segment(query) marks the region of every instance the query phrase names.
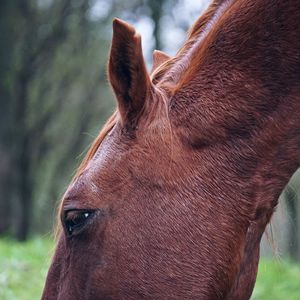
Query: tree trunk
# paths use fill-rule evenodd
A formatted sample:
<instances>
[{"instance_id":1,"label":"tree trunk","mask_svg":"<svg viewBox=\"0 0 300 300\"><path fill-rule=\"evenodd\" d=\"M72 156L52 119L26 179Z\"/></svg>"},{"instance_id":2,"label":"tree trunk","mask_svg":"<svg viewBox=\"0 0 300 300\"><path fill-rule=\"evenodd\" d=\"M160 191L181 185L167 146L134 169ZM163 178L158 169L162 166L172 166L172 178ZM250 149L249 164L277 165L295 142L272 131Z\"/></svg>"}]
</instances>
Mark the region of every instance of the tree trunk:
<instances>
[{"instance_id":1,"label":"tree trunk","mask_svg":"<svg viewBox=\"0 0 300 300\"><path fill-rule=\"evenodd\" d=\"M153 31L155 42L155 49L161 50L162 44L161 46L160 27L160 21L163 11L162 13L162 9L164 2L165 1L155 0L150 0L152 1L148 1L148 6L150 7L152 16L151 16L154 23L154 33Z\"/></svg>"},{"instance_id":2,"label":"tree trunk","mask_svg":"<svg viewBox=\"0 0 300 300\"><path fill-rule=\"evenodd\" d=\"M12 141L13 137L12 130L12 109L11 84L11 71L12 67L13 51L9 51L15 46L15 39L14 32L12 29L12 24L13 24L11 15L15 8L15 5L13 1L2 1L0 4L0 30L1 44L6 46L0 48L0 235L11 233L11 228L12 218L11 214L12 210L12 203L15 197L14 180L13 158Z\"/></svg>"},{"instance_id":3,"label":"tree trunk","mask_svg":"<svg viewBox=\"0 0 300 300\"><path fill-rule=\"evenodd\" d=\"M9 233L11 228L11 206L13 195L11 187L12 185L11 181L13 177L10 167L10 160L8 156L7 149L1 149L0 152L0 209L0 235L4 235Z\"/></svg>"},{"instance_id":4,"label":"tree trunk","mask_svg":"<svg viewBox=\"0 0 300 300\"><path fill-rule=\"evenodd\" d=\"M28 106L28 92L31 75L31 69L25 64L23 65L26 66L19 75L18 80L18 90L16 99L17 101L15 125L16 154L16 160L15 158L16 165L15 167L18 178L17 183L17 206L14 213L15 219L15 232L16 238L20 241L24 241L28 238L30 216L29 215L32 207L32 184L30 168L31 151L30 144L30 133L26 125Z\"/></svg>"},{"instance_id":5,"label":"tree trunk","mask_svg":"<svg viewBox=\"0 0 300 300\"><path fill-rule=\"evenodd\" d=\"M30 171L30 159L29 140L28 136L25 136L22 142L22 151L19 160L19 166L18 164L20 177L19 184L18 206L16 217L16 238L20 241L25 241L28 236L30 224L30 213L32 209L32 185Z\"/></svg>"}]
</instances>

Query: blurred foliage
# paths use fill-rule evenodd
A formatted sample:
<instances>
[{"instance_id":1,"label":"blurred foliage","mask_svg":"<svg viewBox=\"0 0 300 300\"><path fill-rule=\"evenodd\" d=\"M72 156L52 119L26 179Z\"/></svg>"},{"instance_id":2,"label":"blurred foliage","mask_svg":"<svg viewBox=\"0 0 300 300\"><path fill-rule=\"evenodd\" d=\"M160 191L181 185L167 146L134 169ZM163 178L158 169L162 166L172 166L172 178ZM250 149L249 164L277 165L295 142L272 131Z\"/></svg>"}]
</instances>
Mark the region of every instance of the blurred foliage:
<instances>
[{"instance_id":1,"label":"blurred foliage","mask_svg":"<svg viewBox=\"0 0 300 300\"><path fill-rule=\"evenodd\" d=\"M281 300L285 299L292 300L298 300L300 293L300 265L298 264L283 260L279 260L261 259L259 266L259 270L257 279L253 295L251 298L253 300L269 300Z\"/></svg>"},{"instance_id":2,"label":"blurred foliage","mask_svg":"<svg viewBox=\"0 0 300 300\"><path fill-rule=\"evenodd\" d=\"M1 72L1 119L3 123L0 134L1 140L1 171L0 231L12 233L20 240L24 240L32 228L48 228L54 218L52 213L54 204L59 198L65 186L70 179L76 158L93 138L101 125L112 110L113 103L105 79L105 66L109 42L102 28L102 22L107 22L109 15L97 22L93 22L89 17L90 1L26 1L17 0L1 2L1 11L4 15L1 42L6 44L6 50L9 54L0 56L1 64L9 63ZM93 136L87 136L87 131Z\"/></svg>"},{"instance_id":3,"label":"blurred foliage","mask_svg":"<svg viewBox=\"0 0 300 300\"><path fill-rule=\"evenodd\" d=\"M49 239L43 238L36 238L21 244L15 241L8 239L0 239L0 299L5 300L25 300L40 299L46 275L50 262L50 258L53 247L53 242Z\"/></svg>"},{"instance_id":4,"label":"blurred foliage","mask_svg":"<svg viewBox=\"0 0 300 300\"><path fill-rule=\"evenodd\" d=\"M44 284L47 269L50 263L50 258L53 251L54 243L48 238L36 238L22 244L8 239L0 239L0 299L5 300L26 300L39 299L41 295ZM280 300L284 299L293 300L298 300L300 293L300 265L284 260L274 260L262 259L259 266L258 277L251 300Z\"/></svg>"},{"instance_id":5,"label":"blurred foliage","mask_svg":"<svg viewBox=\"0 0 300 300\"><path fill-rule=\"evenodd\" d=\"M198 1L182 0L122 0L5 0L0 3L0 99L0 235L9 235L23 241L32 233L41 233L50 231L56 218L56 207L84 154L103 124L114 108L114 101L106 77L106 68L111 36L111 22L113 17L120 17L136 25L142 34L147 61L154 47L172 52L178 47L188 28L206 6L209 0ZM299 171L283 194L288 214L286 249L294 259L300 259L299 226L299 184L300 180Z\"/></svg>"}]
</instances>

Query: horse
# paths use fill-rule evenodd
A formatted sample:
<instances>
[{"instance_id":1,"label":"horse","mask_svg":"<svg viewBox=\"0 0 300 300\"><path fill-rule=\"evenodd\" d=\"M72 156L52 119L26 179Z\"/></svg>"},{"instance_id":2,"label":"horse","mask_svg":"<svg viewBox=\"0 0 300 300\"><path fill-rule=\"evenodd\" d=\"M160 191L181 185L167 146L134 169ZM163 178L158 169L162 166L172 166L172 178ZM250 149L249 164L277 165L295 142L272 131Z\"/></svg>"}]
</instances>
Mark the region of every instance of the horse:
<instances>
[{"instance_id":1,"label":"horse","mask_svg":"<svg viewBox=\"0 0 300 300\"><path fill-rule=\"evenodd\" d=\"M109 80L117 101L117 108L95 140L62 199L60 210L61 230L42 296L42 300L63 299L161 299L242 300L250 298L255 283L259 257L259 246L262 235L276 207L280 193L300 164L300 2L295 0L215 0L193 25L182 47L173 58L159 51L154 52L154 63L151 73L147 71L142 52L141 37L132 26L118 19L113 20L113 35L108 66Z\"/></svg>"}]
</instances>

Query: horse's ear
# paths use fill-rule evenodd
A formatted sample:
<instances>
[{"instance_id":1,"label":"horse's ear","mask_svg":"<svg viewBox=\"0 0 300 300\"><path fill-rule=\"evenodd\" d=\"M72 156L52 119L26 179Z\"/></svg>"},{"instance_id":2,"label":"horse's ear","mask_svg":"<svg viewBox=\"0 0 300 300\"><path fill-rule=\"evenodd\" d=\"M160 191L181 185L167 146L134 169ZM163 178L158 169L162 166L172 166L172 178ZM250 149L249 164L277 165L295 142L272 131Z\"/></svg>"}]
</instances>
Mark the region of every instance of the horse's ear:
<instances>
[{"instance_id":1,"label":"horse's ear","mask_svg":"<svg viewBox=\"0 0 300 300\"><path fill-rule=\"evenodd\" d=\"M118 101L118 106L122 121L128 125L135 123L143 110L146 96L150 86L150 79L147 71L142 52L141 41L140 35L136 33L135 29L130 25L125 22L118 19L114 19L113 24L113 36L108 69L109 79Z\"/></svg>"},{"instance_id":2,"label":"horse's ear","mask_svg":"<svg viewBox=\"0 0 300 300\"><path fill-rule=\"evenodd\" d=\"M172 58L165 53L161 51L157 50L156 49L153 53L153 61L152 68L150 73L152 74L155 69L156 69L162 64L166 61Z\"/></svg>"}]
</instances>

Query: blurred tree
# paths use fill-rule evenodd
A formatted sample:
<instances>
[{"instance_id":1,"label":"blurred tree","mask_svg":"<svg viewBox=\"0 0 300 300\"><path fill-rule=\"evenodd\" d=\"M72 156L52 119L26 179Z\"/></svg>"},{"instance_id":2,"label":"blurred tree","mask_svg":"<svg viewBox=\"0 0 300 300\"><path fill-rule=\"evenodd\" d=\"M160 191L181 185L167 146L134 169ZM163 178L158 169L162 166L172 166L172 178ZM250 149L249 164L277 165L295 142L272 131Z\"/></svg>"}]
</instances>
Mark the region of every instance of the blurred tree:
<instances>
[{"instance_id":1,"label":"blurred tree","mask_svg":"<svg viewBox=\"0 0 300 300\"><path fill-rule=\"evenodd\" d=\"M69 0L53 1L29 1L16 0L1 2L1 43L6 46L1 48L0 62L1 68L1 148L0 187L1 191L0 208L0 233L11 231L20 241L27 238L31 222L34 217L33 199L37 184L46 187L40 179L50 174L49 159L55 166L56 174L70 166L70 161L74 159L86 141L80 134L91 128L99 110L107 107L101 107L100 96L107 96L107 92L101 92L100 83L105 81L103 77L105 64L98 56L99 62L95 62L97 52L107 44L102 42L101 35L96 32L96 24L89 19L90 1L73 1ZM59 178L46 191L56 190L63 179ZM64 134L69 134L68 142ZM59 161L58 165L53 162ZM45 201L50 199L46 196Z\"/></svg>"},{"instance_id":2,"label":"blurred tree","mask_svg":"<svg viewBox=\"0 0 300 300\"><path fill-rule=\"evenodd\" d=\"M160 22L163 12L163 5L164 5L166 1L154 0L147 0L147 4L149 7L151 12L151 16L154 23L154 28L153 32L155 43L155 49L160 49L162 48L161 41L161 33Z\"/></svg>"},{"instance_id":3,"label":"blurred tree","mask_svg":"<svg viewBox=\"0 0 300 300\"><path fill-rule=\"evenodd\" d=\"M11 200L13 196L10 192L10 186L13 186L13 169L10 167L12 163L12 157L10 152L9 143L12 129L11 126L12 122L11 105L9 101L6 101L11 97L10 66L12 59L12 51L7 51L13 49L14 36L13 33L7 34L12 27L11 13L14 7L14 1L1 2L0 4L0 42L2 46L0 48L0 124L0 196L1 194L0 203L0 233L5 232L9 229L10 216L11 210Z\"/></svg>"}]
</instances>

